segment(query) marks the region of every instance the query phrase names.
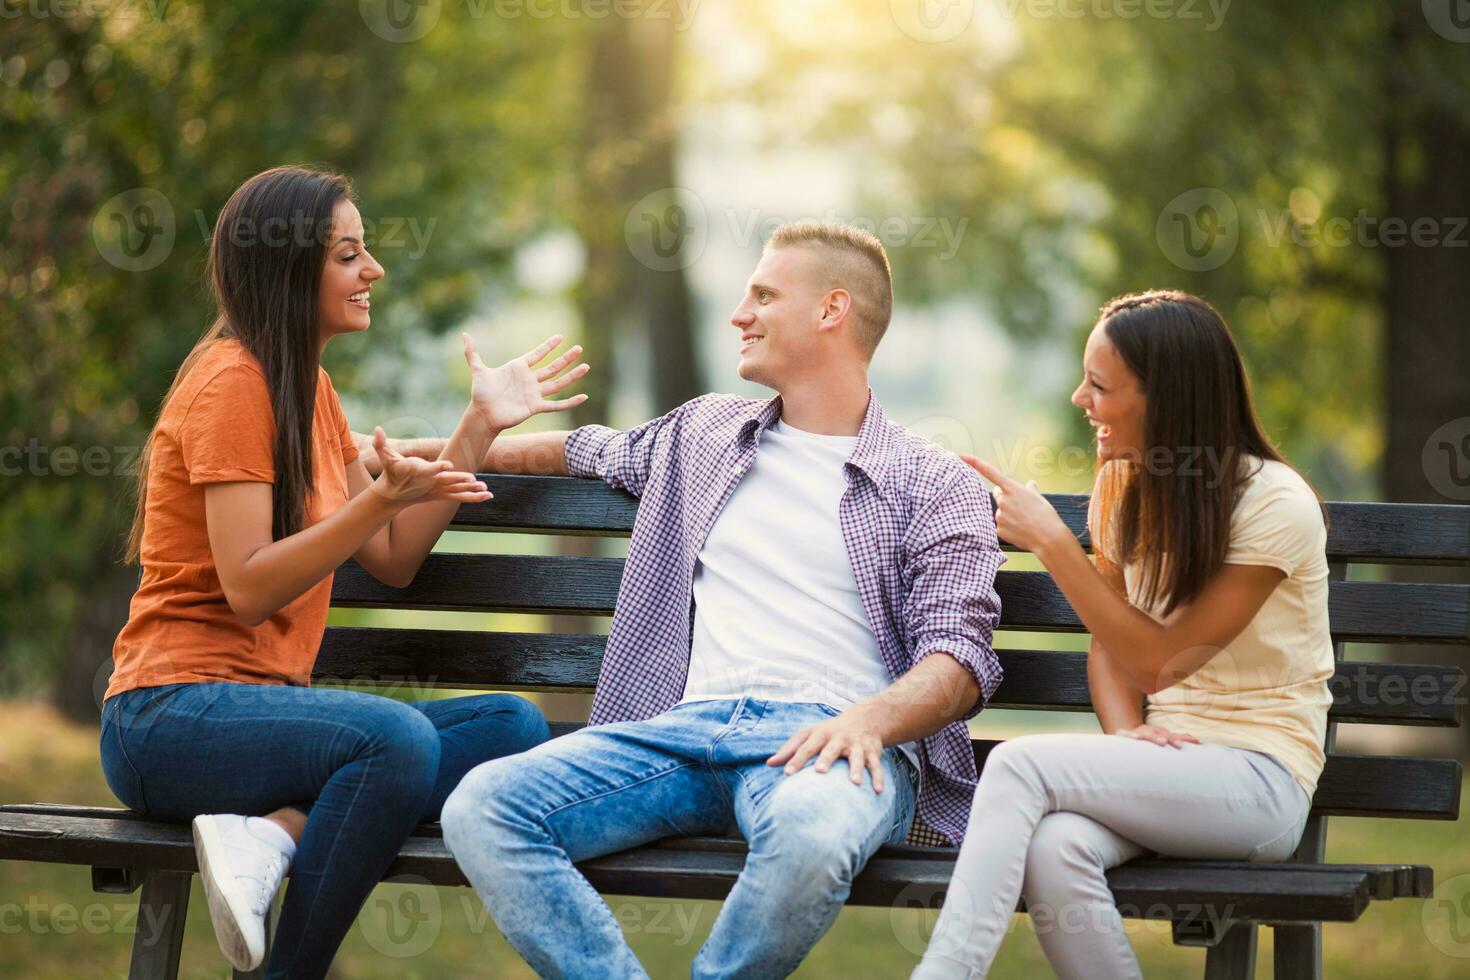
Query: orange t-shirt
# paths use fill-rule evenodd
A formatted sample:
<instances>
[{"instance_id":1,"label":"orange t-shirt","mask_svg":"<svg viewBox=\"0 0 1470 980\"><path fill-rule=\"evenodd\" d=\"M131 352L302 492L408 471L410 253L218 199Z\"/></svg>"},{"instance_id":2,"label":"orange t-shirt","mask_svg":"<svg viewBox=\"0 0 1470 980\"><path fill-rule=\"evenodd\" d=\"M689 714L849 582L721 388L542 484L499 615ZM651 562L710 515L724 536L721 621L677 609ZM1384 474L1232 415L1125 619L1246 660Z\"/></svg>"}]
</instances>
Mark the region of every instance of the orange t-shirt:
<instances>
[{"instance_id":1,"label":"orange t-shirt","mask_svg":"<svg viewBox=\"0 0 1470 980\"><path fill-rule=\"evenodd\" d=\"M306 685L324 633L333 578L330 574L257 627L251 627L234 614L223 593L208 539L205 511L205 485L228 482L273 482L275 423L266 380L257 360L232 338L210 345L163 408L153 442L141 549L142 579L131 603L129 620L114 644L114 668L106 697L136 688L187 682L231 681L244 683ZM348 499L346 468L359 455L327 372L321 370L317 386L312 431L314 487L307 497L305 522L309 526L339 509Z\"/></svg>"}]
</instances>

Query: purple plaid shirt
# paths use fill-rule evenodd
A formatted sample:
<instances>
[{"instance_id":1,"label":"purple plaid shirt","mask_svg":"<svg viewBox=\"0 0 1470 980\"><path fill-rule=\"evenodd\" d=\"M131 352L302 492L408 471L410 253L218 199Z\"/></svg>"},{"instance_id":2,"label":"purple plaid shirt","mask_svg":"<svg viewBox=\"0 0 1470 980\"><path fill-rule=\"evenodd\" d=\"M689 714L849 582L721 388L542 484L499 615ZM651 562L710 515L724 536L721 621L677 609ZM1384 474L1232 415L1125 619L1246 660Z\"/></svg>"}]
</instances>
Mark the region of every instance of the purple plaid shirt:
<instances>
[{"instance_id":1,"label":"purple plaid shirt","mask_svg":"<svg viewBox=\"0 0 1470 980\"><path fill-rule=\"evenodd\" d=\"M698 553L732 491L753 464L761 433L780 417L780 398L760 401L707 394L626 433L595 425L574 430L565 444L570 473L597 479L641 497L589 723L593 724L646 719L673 707L683 696L691 652L693 579ZM862 603L890 675L896 679L932 653L947 653L974 674L983 694L969 718L992 696L1003 674L990 643L1001 612L993 578L1005 558L998 545L990 497L975 474L956 457L886 419L877 398L872 395L847 468L848 488L839 505L840 524ZM959 844L963 839L977 775L967 726L958 720L922 741L919 797L912 844Z\"/></svg>"}]
</instances>

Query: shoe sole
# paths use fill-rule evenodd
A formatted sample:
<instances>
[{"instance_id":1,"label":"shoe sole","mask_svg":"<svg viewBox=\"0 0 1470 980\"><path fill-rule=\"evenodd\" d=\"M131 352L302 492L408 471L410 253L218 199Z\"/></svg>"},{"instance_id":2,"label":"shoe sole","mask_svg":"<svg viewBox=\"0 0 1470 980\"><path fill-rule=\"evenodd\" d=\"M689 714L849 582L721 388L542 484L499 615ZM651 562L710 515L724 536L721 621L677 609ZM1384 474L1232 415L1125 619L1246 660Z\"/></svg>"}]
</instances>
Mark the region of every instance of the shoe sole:
<instances>
[{"instance_id":1,"label":"shoe sole","mask_svg":"<svg viewBox=\"0 0 1470 980\"><path fill-rule=\"evenodd\" d=\"M257 959L252 956L226 891L232 889L233 878L223 857L224 848L214 821L199 817L191 823L201 883L204 889L215 935L221 951L235 970L249 972L258 968L263 957ZM220 864L225 877L217 877L211 854L221 856Z\"/></svg>"}]
</instances>

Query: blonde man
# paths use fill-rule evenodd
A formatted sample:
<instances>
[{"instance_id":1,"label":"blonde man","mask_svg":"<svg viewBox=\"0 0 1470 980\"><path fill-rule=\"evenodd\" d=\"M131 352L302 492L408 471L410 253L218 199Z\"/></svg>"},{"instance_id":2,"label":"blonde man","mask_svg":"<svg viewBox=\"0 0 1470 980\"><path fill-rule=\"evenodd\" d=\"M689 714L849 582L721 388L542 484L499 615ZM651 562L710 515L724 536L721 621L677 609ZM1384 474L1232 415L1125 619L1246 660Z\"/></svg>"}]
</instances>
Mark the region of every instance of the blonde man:
<instances>
[{"instance_id":1,"label":"blonde man","mask_svg":"<svg viewBox=\"0 0 1470 980\"><path fill-rule=\"evenodd\" d=\"M693 965L693 977L786 976L831 926L855 877L879 846L912 839L960 843L976 776L964 720L978 712L1001 678L990 637L1000 614L993 579L1001 560L988 495L963 463L886 419L867 382L867 369L891 317L892 291L888 259L874 236L842 225L802 222L775 231L730 320L740 339L739 374L779 393L769 401L708 394L627 433L592 425L577 431L501 438L486 460L487 469L596 477L642 498L588 728L470 772L443 808L444 839L506 937L540 975L575 978L646 977L610 911L573 863L670 836L739 833L749 842L749 859Z\"/></svg>"}]
</instances>

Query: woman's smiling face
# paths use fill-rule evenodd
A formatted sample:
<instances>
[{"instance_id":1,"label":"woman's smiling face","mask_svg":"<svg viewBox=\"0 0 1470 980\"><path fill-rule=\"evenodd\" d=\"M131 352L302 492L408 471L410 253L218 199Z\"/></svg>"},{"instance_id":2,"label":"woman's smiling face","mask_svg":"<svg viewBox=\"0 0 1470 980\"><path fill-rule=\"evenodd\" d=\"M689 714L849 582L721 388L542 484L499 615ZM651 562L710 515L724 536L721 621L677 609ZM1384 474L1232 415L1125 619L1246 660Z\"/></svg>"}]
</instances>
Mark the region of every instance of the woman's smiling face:
<instances>
[{"instance_id":1,"label":"woman's smiling face","mask_svg":"<svg viewBox=\"0 0 1470 980\"><path fill-rule=\"evenodd\" d=\"M359 211L351 201L344 199L336 203L318 294L318 325L322 342L340 334L366 331L370 324L370 308L369 293L372 283L384 276L385 271L368 252L365 245L363 224Z\"/></svg>"},{"instance_id":2,"label":"woman's smiling face","mask_svg":"<svg viewBox=\"0 0 1470 980\"><path fill-rule=\"evenodd\" d=\"M1083 359L1084 377L1070 400L1084 411L1089 422L1096 429L1098 460L1102 462L1125 457L1136 459L1142 458L1147 401L1140 380L1126 364L1107 335L1104 325L1099 323L1088 338Z\"/></svg>"}]
</instances>

